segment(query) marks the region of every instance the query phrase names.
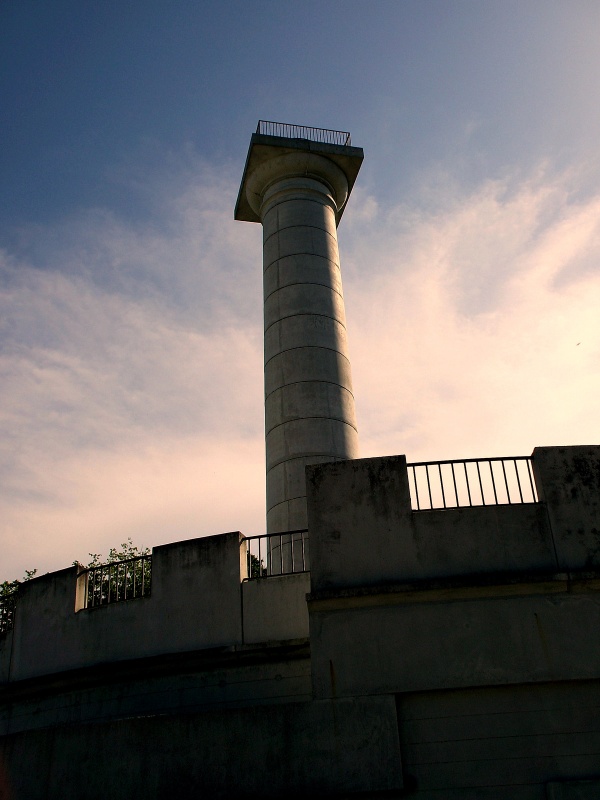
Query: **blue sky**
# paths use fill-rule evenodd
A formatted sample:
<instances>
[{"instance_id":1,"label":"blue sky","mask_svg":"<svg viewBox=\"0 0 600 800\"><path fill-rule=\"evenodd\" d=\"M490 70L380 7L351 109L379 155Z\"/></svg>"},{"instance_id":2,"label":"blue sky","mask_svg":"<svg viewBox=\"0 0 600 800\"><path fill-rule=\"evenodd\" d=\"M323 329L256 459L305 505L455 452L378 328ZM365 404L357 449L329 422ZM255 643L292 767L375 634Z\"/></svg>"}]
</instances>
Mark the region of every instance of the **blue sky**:
<instances>
[{"instance_id":1,"label":"blue sky","mask_svg":"<svg viewBox=\"0 0 600 800\"><path fill-rule=\"evenodd\" d=\"M259 226L233 222L233 209L251 132L260 118L349 130L366 158L339 232L362 455L407 454L409 460L528 454L537 445L598 442L600 254L600 7L597 2L540 0L248 2L1 0L0 13L0 503L1 577L15 577L28 568L55 569L131 538L144 546L234 529L250 534L264 531L264 466L262 416L261 241Z\"/></svg>"}]
</instances>

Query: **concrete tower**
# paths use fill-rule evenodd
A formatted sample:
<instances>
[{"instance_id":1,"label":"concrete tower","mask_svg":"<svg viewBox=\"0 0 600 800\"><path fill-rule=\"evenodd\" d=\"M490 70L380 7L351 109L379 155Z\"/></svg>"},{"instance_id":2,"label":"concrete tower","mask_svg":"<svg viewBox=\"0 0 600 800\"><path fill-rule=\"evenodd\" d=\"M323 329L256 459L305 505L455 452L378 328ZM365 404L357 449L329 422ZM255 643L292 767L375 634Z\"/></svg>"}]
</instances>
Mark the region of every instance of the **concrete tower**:
<instances>
[{"instance_id":1,"label":"concrete tower","mask_svg":"<svg viewBox=\"0 0 600 800\"><path fill-rule=\"evenodd\" d=\"M349 133L260 121L251 141L235 211L235 219L263 223L265 418L266 456L267 532L284 532L307 528L305 465L358 457L358 439L348 349L336 229L363 159L363 149L350 146Z\"/></svg>"}]
</instances>

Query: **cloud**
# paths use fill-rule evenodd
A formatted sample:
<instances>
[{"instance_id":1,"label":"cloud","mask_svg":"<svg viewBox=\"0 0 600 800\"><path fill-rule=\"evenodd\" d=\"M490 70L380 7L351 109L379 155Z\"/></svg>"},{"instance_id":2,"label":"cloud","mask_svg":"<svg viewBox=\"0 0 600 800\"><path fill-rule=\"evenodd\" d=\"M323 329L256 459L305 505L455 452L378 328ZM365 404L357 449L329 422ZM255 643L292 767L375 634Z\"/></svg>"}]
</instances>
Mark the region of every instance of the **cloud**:
<instances>
[{"instance_id":1,"label":"cloud","mask_svg":"<svg viewBox=\"0 0 600 800\"><path fill-rule=\"evenodd\" d=\"M600 195L575 202L571 173L553 176L543 169L509 192L507 182L486 182L476 193L452 199L447 208L428 210L392 209L373 214L371 199L369 219L347 215L353 247L341 256L349 263L351 280L346 282L346 299L362 454L406 453L411 460L529 454L535 445L591 443L598 438L595 406L600 386L600 325L597 311L600 300Z\"/></svg>"},{"instance_id":2,"label":"cloud","mask_svg":"<svg viewBox=\"0 0 600 800\"><path fill-rule=\"evenodd\" d=\"M4 577L13 578L28 568L55 569L131 538L142 546L235 529L254 534L264 529L264 486L260 227L232 221L238 175L187 162L184 176L174 166L172 179L142 181L136 190L151 193L153 208L147 219L132 220L101 210L89 210L52 226L23 231L20 252L0 257L0 533ZM535 445L589 443L597 439L600 339L597 309L600 305L600 195L578 193L577 172L554 175L546 164L525 180L487 181L471 193L460 192L443 174L424 186L413 203L384 208L357 186L339 231L361 447L364 456L406 453L410 460L528 454Z\"/></svg>"}]
</instances>

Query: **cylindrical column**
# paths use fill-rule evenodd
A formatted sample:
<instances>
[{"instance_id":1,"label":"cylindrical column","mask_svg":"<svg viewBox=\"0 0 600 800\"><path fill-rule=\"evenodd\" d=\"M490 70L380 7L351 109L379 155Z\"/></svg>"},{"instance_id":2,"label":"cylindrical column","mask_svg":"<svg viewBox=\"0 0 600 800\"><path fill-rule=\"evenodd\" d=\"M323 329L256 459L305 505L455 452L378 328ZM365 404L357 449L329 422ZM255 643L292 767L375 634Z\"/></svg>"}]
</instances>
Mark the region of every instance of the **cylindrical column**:
<instances>
[{"instance_id":1,"label":"cylindrical column","mask_svg":"<svg viewBox=\"0 0 600 800\"><path fill-rule=\"evenodd\" d=\"M331 161L317 154L295 153L277 157L263 164L248 178L247 197L263 224L265 358L265 392L267 523L268 532L297 530L307 527L305 468L307 464L358 457L358 439L347 345L345 316L337 239L336 214L346 201L348 186L343 171Z\"/></svg>"}]
</instances>

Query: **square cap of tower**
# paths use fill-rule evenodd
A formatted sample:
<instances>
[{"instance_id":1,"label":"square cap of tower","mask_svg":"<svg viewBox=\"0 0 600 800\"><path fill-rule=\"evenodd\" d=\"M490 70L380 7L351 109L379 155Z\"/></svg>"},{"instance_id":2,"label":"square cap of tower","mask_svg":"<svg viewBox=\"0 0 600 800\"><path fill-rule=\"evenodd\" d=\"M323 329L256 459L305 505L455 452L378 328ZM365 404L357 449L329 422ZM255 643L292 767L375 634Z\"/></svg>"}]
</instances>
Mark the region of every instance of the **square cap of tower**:
<instances>
[{"instance_id":1,"label":"square cap of tower","mask_svg":"<svg viewBox=\"0 0 600 800\"><path fill-rule=\"evenodd\" d=\"M257 167L266 161L281 155L300 151L313 153L329 159L333 162L344 172L348 185L348 198L354 184L364 157L363 149L359 147L315 141L304 138L292 138L255 133L252 135L234 214L236 220L255 222L261 222L259 217L249 204L246 193L246 186L248 178ZM336 213L336 222L339 224L345 205Z\"/></svg>"}]
</instances>

